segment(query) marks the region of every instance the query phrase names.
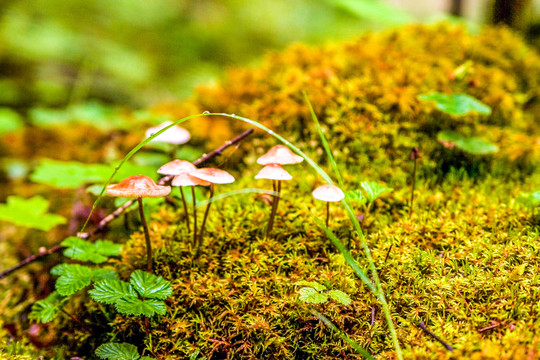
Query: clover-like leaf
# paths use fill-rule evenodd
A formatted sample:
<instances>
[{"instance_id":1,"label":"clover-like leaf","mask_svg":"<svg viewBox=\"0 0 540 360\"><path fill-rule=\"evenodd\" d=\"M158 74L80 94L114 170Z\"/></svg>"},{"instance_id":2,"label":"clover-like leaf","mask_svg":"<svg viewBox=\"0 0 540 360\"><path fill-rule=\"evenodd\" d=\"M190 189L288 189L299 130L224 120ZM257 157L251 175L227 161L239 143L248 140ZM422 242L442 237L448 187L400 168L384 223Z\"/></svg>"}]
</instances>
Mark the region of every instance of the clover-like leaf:
<instances>
[{"instance_id":1,"label":"clover-like leaf","mask_svg":"<svg viewBox=\"0 0 540 360\"><path fill-rule=\"evenodd\" d=\"M101 281L97 281L94 285L94 289L88 292L95 301L104 303L109 304L114 304L120 299L124 297L137 297L137 293L132 286L128 283L123 281L117 280L103 280Z\"/></svg>"},{"instance_id":2,"label":"clover-like leaf","mask_svg":"<svg viewBox=\"0 0 540 360\"><path fill-rule=\"evenodd\" d=\"M47 298L37 301L33 304L31 313L29 315L29 319L35 319L38 321L43 323L48 322L54 319L65 303L66 298L62 297L58 292L52 292Z\"/></svg>"},{"instance_id":3,"label":"clover-like leaf","mask_svg":"<svg viewBox=\"0 0 540 360\"><path fill-rule=\"evenodd\" d=\"M36 196L27 199L16 196L8 196L6 204L0 204L0 220L4 220L12 223L16 225L47 231L56 226L57 225L65 223L66 219L59 215L46 213L49 203L47 200L40 196Z\"/></svg>"},{"instance_id":4,"label":"clover-like leaf","mask_svg":"<svg viewBox=\"0 0 540 360\"><path fill-rule=\"evenodd\" d=\"M321 293L315 289L311 287L305 287L300 289L299 288L298 292L300 295L299 299L304 302L309 303L317 304L324 303L328 300L328 295L325 293Z\"/></svg>"},{"instance_id":5,"label":"clover-like leaf","mask_svg":"<svg viewBox=\"0 0 540 360\"><path fill-rule=\"evenodd\" d=\"M51 274L59 276L56 282L56 289L60 295L67 296L71 295L77 291L91 284L91 282L95 272L90 268L79 264L61 264L51 268Z\"/></svg>"},{"instance_id":6,"label":"clover-like leaf","mask_svg":"<svg viewBox=\"0 0 540 360\"><path fill-rule=\"evenodd\" d=\"M94 243L92 243L77 237L69 237L60 244L68 248L64 251L64 255L71 258L82 261L90 261L96 263L101 263L107 260L108 256L118 255L123 247L108 240L99 240Z\"/></svg>"},{"instance_id":7,"label":"clover-like leaf","mask_svg":"<svg viewBox=\"0 0 540 360\"><path fill-rule=\"evenodd\" d=\"M298 282L294 285L299 285L304 286L311 287L319 291L323 291L328 289L323 285L315 281L310 281L302 280Z\"/></svg>"},{"instance_id":8,"label":"clover-like leaf","mask_svg":"<svg viewBox=\"0 0 540 360\"><path fill-rule=\"evenodd\" d=\"M361 188L365 191L365 192L369 201L372 202L376 199L383 194L393 191L393 188L386 187L383 185L376 182L364 182L360 183Z\"/></svg>"},{"instance_id":9,"label":"clover-like leaf","mask_svg":"<svg viewBox=\"0 0 540 360\"><path fill-rule=\"evenodd\" d=\"M366 197L360 189L355 190L347 191L345 195L346 197L349 201L357 203L361 205L362 204L366 203L368 199Z\"/></svg>"},{"instance_id":10,"label":"clover-like leaf","mask_svg":"<svg viewBox=\"0 0 540 360\"><path fill-rule=\"evenodd\" d=\"M130 282L140 295L145 298L159 299L162 300L166 298L172 294L172 286L170 282L165 280L161 277L149 273L141 270L135 270L131 275Z\"/></svg>"},{"instance_id":11,"label":"clover-like leaf","mask_svg":"<svg viewBox=\"0 0 540 360\"><path fill-rule=\"evenodd\" d=\"M352 301L349 296L349 295L339 290L331 290L327 293L332 299L344 305L349 305Z\"/></svg>"},{"instance_id":12,"label":"clover-like leaf","mask_svg":"<svg viewBox=\"0 0 540 360\"><path fill-rule=\"evenodd\" d=\"M106 343L98 347L95 351L95 355L102 359L111 360L138 360L140 357L136 346L128 343Z\"/></svg>"},{"instance_id":13,"label":"clover-like leaf","mask_svg":"<svg viewBox=\"0 0 540 360\"><path fill-rule=\"evenodd\" d=\"M474 137L466 137L454 131L447 130L449 131L442 131L437 134L438 141L444 144L452 144L456 147L466 152L477 155L481 155L485 154L494 153L498 151L498 147L496 145L484 140Z\"/></svg>"},{"instance_id":14,"label":"clover-like leaf","mask_svg":"<svg viewBox=\"0 0 540 360\"><path fill-rule=\"evenodd\" d=\"M155 299L140 299L136 297L131 296L127 296L119 299L115 302L115 306L118 312L129 315L135 315L133 316L143 315L147 317L151 317L155 314L164 315L166 312L166 305L163 301Z\"/></svg>"},{"instance_id":15,"label":"clover-like leaf","mask_svg":"<svg viewBox=\"0 0 540 360\"><path fill-rule=\"evenodd\" d=\"M465 94L454 94L450 95L436 92L419 95L418 98L423 101L430 101L435 103L436 108L447 114L461 116L468 114L470 112L477 112L481 114L487 115L491 114L491 108L473 97Z\"/></svg>"}]
</instances>

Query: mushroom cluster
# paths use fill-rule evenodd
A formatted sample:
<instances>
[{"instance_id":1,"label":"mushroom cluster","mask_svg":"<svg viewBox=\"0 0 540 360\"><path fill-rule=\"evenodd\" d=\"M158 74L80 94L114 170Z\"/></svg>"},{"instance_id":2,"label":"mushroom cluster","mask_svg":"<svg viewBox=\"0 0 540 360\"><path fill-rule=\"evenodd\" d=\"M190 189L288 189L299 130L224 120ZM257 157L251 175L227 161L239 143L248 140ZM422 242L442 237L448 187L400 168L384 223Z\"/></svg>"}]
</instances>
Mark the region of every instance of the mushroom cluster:
<instances>
[{"instance_id":1,"label":"mushroom cluster","mask_svg":"<svg viewBox=\"0 0 540 360\"><path fill-rule=\"evenodd\" d=\"M303 158L295 154L287 147L283 145L274 145L268 152L257 159L257 163L264 166L255 177L255 179L269 179L273 181L273 198L271 212L266 231L266 239L269 235L271 233L279 201L281 190L281 181L286 180L291 180L292 176L281 166L283 165L296 164L302 162Z\"/></svg>"}]
</instances>

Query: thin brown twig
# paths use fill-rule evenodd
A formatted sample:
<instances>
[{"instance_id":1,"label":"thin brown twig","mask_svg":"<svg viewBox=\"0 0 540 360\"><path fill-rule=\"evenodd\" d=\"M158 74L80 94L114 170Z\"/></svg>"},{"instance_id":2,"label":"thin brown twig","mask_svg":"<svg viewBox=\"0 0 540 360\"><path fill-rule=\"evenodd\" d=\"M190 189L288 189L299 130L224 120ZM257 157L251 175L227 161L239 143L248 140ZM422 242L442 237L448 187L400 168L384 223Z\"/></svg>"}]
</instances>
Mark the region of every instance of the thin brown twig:
<instances>
[{"instance_id":1,"label":"thin brown twig","mask_svg":"<svg viewBox=\"0 0 540 360\"><path fill-rule=\"evenodd\" d=\"M44 248L40 249L39 253L27 257L17 264L1 272L0 273L0 279L2 279L21 268L46 256L57 252L63 248L59 243L48 249ZM119 216L137 200L129 200L120 207L100 221L96 228L84 233L78 233L77 236L86 240L105 228L107 224ZM249 129L231 140L227 140L224 145L194 161L193 164L197 166L215 156L221 155L223 151L229 147L238 143L248 136L253 133L254 129ZM168 175L161 178L158 182L158 184L162 185L171 180L173 176Z\"/></svg>"}]
</instances>

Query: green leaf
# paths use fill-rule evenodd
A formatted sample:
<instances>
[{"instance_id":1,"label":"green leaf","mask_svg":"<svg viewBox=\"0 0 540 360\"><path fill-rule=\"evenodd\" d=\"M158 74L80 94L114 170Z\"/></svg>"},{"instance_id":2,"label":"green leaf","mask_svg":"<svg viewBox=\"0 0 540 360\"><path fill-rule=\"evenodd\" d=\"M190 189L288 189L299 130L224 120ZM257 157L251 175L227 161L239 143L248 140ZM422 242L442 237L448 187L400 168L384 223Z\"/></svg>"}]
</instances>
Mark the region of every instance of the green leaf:
<instances>
[{"instance_id":1,"label":"green leaf","mask_svg":"<svg viewBox=\"0 0 540 360\"><path fill-rule=\"evenodd\" d=\"M449 95L436 92L420 95L417 98L423 101L430 101L435 102L436 107L443 112L452 115L460 116L468 114L470 112L477 112L480 114L487 115L491 114L491 108L476 99L475 98L465 94L457 94Z\"/></svg>"},{"instance_id":2,"label":"green leaf","mask_svg":"<svg viewBox=\"0 0 540 360\"><path fill-rule=\"evenodd\" d=\"M294 285L298 285L311 287L319 291L323 291L328 289L323 285L315 281L307 281L303 280L298 282Z\"/></svg>"},{"instance_id":3,"label":"green leaf","mask_svg":"<svg viewBox=\"0 0 540 360\"><path fill-rule=\"evenodd\" d=\"M327 293L332 299L342 304L343 305L349 305L352 301L348 295L342 291L338 290L331 290Z\"/></svg>"},{"instance_id":4,"label":"green leaf","mask_svg":"<svg viewBox=\"0 0 540 360\"><path fill-rule=\"evenodd\" d=\"M447 145L444 145L450 147L454 146L466 152L477 155L481 155L485 154L494 153L498 151L498 147L496 145L481 139L474 137L466 137L454 131L446 130L448 131L442 131L437 134L437 138L439 142Z\"/></svg>"},{"instance_id":5,"label":"green leaf","mask_svg":"<svg viewBox=\"0 0 540 360\"><path fill-rule=\"evenodd\" d=\"M16 112L10 109L11 108L0 107L0 135L7 133L14 132L23 128L23 121L21 116Z\"/></svg>"},{"instance_id":6,"label":"green leaf","mask_svg":"<svg viewBox=\"0 0 540 360\"><path fill-rule=\"evenodd\" d=\"M366 197L363 192L359 189L355 190L347 191L345 195L348 200L352 202L355 202L359 204L363 204L367 202L368 199Z\"/></svg>"},{"instance_id":7,"label":"green leaf","mask_svg":"<svg viewBox=\"0 0 540 360\"><path fill-rule=\"evenodd\" d=\"M60 244L68 248L64 251L64 255L71 258L82 261L90 261L96 263L102 263L110 256L118 255L123 247L108 240L99 240L94 243L92 243L77 237L69 237Z\"/></svg>"},{"instance_id":8,"label":"green leaf","mask_svg":"<svg viewBox=\"0 0 540 360\"><path fill-rule=\"evenodd\" d=\"M300 295L299 299L304 302L309 303L317 304L324 303L328 300L328 296L327 294L318 292L316 289L309 287L305 287L300 289L299 288L298 292Z\"/></svg>"},{"instance_id":9,"label":"green leaf","mask_svg":"<svg viewBox=\"0 0 540 360\"><path fill-rule=\"evenodd\" d=\"M124 314L137 316L139 315L143 315L147 317L151 317L155 314L164 315L166 312L166 305L163 301L154 299L140 299L136 297L128 296L127 297L123 297L117 300L115 304L117 311Z\"/></svg>"},{"instance_id":10,"label":"green leaf","mask_svg":"<svg viewBox=\"0 0 540 360\"><path fill-rule=\"evenodd\" d=\"M59 276L56 282L56 289L60 295L68 296L87 286L91 283L94 273L94 272L91 268L77 264L61 264L51 268L51 274Z\"/></svg>"},{"instance_id":11,"label":"green leaf","mask_svg":"<svg viewBox=\"0 0 540 360\"><path fill-rule=\"evenodd\" d=\"M102 359L113 360L138 360L140 357L136 346L128 343L106 343L98 347L95 351L95 355Z\"/></svg>"},{"instance_id":12,"label":"green leaf","mask_svg":"<svg viewBox=\"0 0 540 360\"><path fill-rule=\"evenodd\" d=\"M94 284L94 289L88 292L95 301L104 303L109 304L114 304L120 299L124 297L137 297L137 294L133 287L128 283L118 280L104 280L98 281Z\"/></svg>"},{"instance_id":13,"label":"green leaf","mask_svg":"<svg viewBox=\"0 0 540 360\"><path fill-rule=\"evenodd\" d=\"M518 198L518 202L524 205L532 208L536 207L540 205L540 191L535 191L537 192L529 193L521 193Z\"/></svg>"},{"instance_id":14,"label":"green leaf","mask_svg":"<svg viewBox=\"0 0 540 360\"><path fill-rule=\"evenodd\" d=\"M365 192L369 201L372 202L380 196L385 193L387 193L393 191L393 188L386 187L378 183L374 182L363 182L359 184L361 187Z\"/></svg>"},{"instance_id":15,"label":"green leaf","mask_svg":"<svg viewBox=\"0 0 540 360\"><path fill-rule=\"evenodd\" d=\"M27 199L16 196L8 196L6 204L0 204L0 220L4 220L12 223L16 225L47 231L58 225L66 222L65 218L59 215L46 213L49 203L47 200L40 196L36 196Z\"/></svg>"},{"instance_id":16,"label":"green leaf","mask_svg":"<svg viewBox=\"0 0 540 360\"><path fill-rule=\"evenodd\" d=\"M56 292L52 292L47 298L37 301L33 304L31 313L29 315L29 319L35 319L40 322L44 323L53 320L64 305L67 299L61 296Z\"/></svg>"},{"instance_id":17,"label":"green leaf","mask_svg":"<svg viewBox=\"0 0 540 360\"><path fill-rule=\"evenodd\" d=\"M117 280L120 278L119 277L115 270L111 269L103 268L93 269L93 273L92 282L96 282L104 280Z\"/></svg>"},{"instance_id":18,"label":"green leaf","mask_svg":"<svg viewBox=\"0 0 540 360\"><path fill-rule=\"evenodd\" d=\"M157 276L141 270L135 270L131 275L130 282L140 295L145 298L159 299L163 300L172 294L172 286L170 282L165 280L161 277Z\"/></svg>"},{"instance_id":19,"label":"green leaf","mask_svg":"<svg viewBox=\"0 0 540 360\"><path fill-rule=\"evenodd\" d=\"M30 178L32 181L49 185L60 188L76 188L91 183L105 183L109 178L113 165L93 164L87 164L73 161L69 162L49 159L44 159L35 169ZM119 180L132 175L140 174L155 177L156 171L154 167L137 165L132 163L126 163L121 170L116 173L113 179Z\"/></svg>"}]
</instances>

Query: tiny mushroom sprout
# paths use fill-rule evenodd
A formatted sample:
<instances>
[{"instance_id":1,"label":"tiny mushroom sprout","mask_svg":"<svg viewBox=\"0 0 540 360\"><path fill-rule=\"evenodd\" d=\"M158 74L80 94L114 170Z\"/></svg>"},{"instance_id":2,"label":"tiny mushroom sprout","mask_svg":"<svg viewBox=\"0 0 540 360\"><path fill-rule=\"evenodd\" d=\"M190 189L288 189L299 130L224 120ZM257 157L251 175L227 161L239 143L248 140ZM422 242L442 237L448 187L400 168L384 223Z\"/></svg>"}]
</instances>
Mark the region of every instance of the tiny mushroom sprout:
<instances>
[{"instance_id":1,"label":"tiny mushroom sprout","mask_svg":"<svg viewBox=\"0 0 540 360\"><path fill-rule=\"evenodd\" d=\"M344 192L338 187L333 185L326 184L316 188L312 193L313 197L319 200L326 201L327 205L326 228L329 224L330 202L337 202L342 200L345 196Z\"/></svg>"},{"instance_id":2,"label":"tiny mushroom sprout","mask_svg":"<svg viewBox=\"0 0 540 360\"><path fill-rule=\"evenodd\" d=\"M196 245L197 231L197 220L196 205L195 186L198 185L205 186L209 186L210 182L191 176L186 171L174 177L171 183L174 186L179 186L182 190L182 187L186 186L190 186L192 195L193 213L193 220L194 224L193 235L193 244Z\"/></svg>"},{"instance_id":3,"label":"tiny mushroom sprout","mask_svg":"<svg viewBox=\"0 0 540 360\"><path fill-rule=\"evenodd\" d=\"M231 183L235 181L234 177L226 171L214 168L204 168L191 171L189 175L205 181L210 182L210 189L209 202L206 208L201 228L199 237L199 241L202 243L203 236L205 228L205 225L214 192L214 184L222 184Z\"/></svg>"},{"instance_id":4,"label":"tiny mushroom sprout","mask_svg":"<svg viewBox=\"0 0 540 360\"><path fill-rule=\"evenodd\" d=\"M195 165L188 161L176 159L172 161L165 164L158 169L157 173L164 175L174 175L176 176L184 173L188 173L196 169ZM189 231L189 227L190 229L189 222L189 218L187 205L182 186L179 186L180 191L182 198L185 214L186 224Z\"/></svg>"},{"instance_id":5,"label":"tiny mushroom sprout","mask_svg":"<svg viewBox=\"0 0 540 360\"><path fill-rule=\"evenodd\" d=\"M152 250L148 228L144 214L142 199L144 197L159 197L168 195L171 189L170 186L165 186L157 185L150 177L143 175L135 175L126 178L117 184L108 185L106 190L108 195L117 197L136 198L138 202L139 213L144 232L146 242L147 254L147 270L152 273Z\"/></svg>"},{"instance_id":6,"label":"tiny mushroom sprout","mask_svg":"<svg viewBox=\"0 0 540 360\"><path fill-rule=\"evenodd\" d=\"M275 215L277 211L281 189L281 180L289 180L293 178L279 165L287 165L299 163L303 161L302 157L294 153L287 147L283 145L274 145L268 152L257 159L258 164L267 166L272 164L280 166L279 168L274 166L269 168L265 167L261 171L255 178L259 179L264 178L273 180L274 200L273 198L271 213L265 236L268 237L272 229ZM284 173L288 175L291 178L281 178L263 177L267 174L272 173L276 174L281 173L275 176L285 176Z\"/></svg>"}]
</instances>

